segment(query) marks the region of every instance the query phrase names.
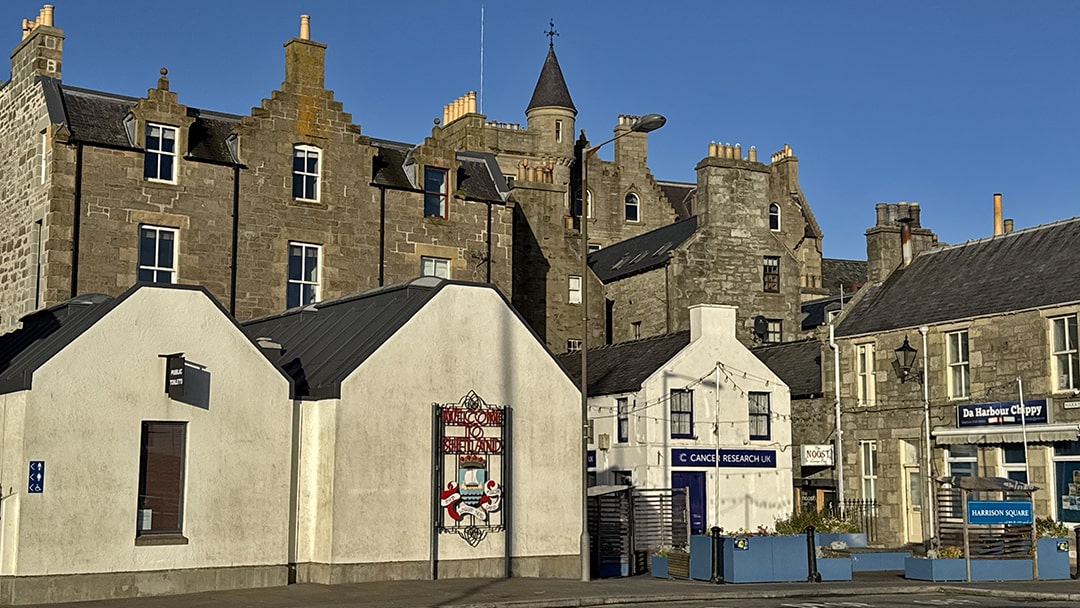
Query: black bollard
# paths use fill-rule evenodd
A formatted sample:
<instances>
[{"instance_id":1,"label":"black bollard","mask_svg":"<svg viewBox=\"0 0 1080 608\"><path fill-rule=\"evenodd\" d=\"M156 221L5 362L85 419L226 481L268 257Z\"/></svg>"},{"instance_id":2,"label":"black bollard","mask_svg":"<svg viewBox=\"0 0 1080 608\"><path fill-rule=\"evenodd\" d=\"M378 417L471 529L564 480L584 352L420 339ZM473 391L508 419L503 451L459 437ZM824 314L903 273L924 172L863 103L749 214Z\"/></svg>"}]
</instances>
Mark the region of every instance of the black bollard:
<instances>
[{"instance_id":1,"label":"black bollard","mask_svg":"<svg viewBox=\"0 0 1080 608\"><path fill-rule=\"evenodd\" d=\"M715 526L711 528L712 540L712 574L710 580L711 583L720 584L724 582L723 566L722 529Z\"/></svg>"},{"instance_id":2,"label":"black bollard","mask_svg":"<svg viewBox=\"0 0 1080 608\"><path fill-rule=\"evenodd\" d=\"M807 526L805 529L807 548L808 568L808 573L807 582L820 583L822 579L817 567L816 549L815 542L815 528L812 526Z\"/></svg>"}]
</instances>

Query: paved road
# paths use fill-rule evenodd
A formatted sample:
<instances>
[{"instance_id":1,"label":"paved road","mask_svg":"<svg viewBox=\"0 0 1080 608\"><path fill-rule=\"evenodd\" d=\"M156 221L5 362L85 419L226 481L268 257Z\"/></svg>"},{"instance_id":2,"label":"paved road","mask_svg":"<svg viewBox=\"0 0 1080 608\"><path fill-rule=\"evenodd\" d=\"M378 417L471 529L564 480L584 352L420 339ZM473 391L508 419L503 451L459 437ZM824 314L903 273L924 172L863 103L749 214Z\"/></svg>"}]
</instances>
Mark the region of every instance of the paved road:
<instances>
[{"instance_id":1,"label":"paved road","mask_svg":"<svg viewBox=\"0 0 1080 608\"><path fill-rule=\"evenodd\" d=\"M1076 608L1076 603L1061 601L1049 601L987 597L972 598L941 593L929 594L904 594L852 596L827 596L808 598L732 599L728 600L718 599L703 601L624 604L619 608L725 608L931 608L1017 608L1036 605L1040 608Z\"/></svg>"}]
</instances>

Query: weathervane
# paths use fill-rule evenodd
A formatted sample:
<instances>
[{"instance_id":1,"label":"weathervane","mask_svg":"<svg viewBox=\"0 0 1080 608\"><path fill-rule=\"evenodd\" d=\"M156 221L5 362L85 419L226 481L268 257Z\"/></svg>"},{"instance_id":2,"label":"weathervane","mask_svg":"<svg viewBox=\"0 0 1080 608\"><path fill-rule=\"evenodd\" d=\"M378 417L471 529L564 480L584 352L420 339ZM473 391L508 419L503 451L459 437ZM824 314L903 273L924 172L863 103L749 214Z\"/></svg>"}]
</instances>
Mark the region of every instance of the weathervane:
<instances>
[{"instance_id":1,"label":"weathervane","mask_svg":"<svg viewBox=\"0 0 1080 608\"><path fill-rule=\"evenodd\" d=\"M559 35L554 27L553 18L549 22L549 30L545 33L549 38L549 49L553 50L553 38Z\"/></svg>"}]
</instances>

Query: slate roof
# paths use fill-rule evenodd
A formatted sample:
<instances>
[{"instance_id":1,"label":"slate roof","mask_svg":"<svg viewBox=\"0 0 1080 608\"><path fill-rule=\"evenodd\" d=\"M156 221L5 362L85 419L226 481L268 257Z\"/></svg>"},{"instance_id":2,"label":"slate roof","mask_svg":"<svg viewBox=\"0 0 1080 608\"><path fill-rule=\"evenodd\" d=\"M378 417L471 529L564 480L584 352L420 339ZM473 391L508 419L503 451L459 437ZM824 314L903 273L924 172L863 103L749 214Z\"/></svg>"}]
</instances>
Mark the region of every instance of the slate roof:
<instances>
[{"instance_id":1,"label":"slate roof","mask_svg":"<svg viewBox=\"0 0 1080 608\"><path fill-rule=\"evenodd\" d=\"M596 396L639 391L645 380L690 343L690 331L682 331L591 349L588 354L588 396ZM556 357L575 383L580 386L581 352L569 352Z\"/></svg>"},{"instance_id":2,"label":"slate roof","mask_svg":"<svg viewBox=\"0 0 1080 608\"><path fill-rule=\"evenodd\" d=\"M816 339L804 340L757 347L751 349L754 355L782 379L789 387L792 399L817 397L822 395L821 370L821 345Z\"/></svg>"},{"instance_id":3,"label":"slate roof","mask_svg":"<svg viewBox=\"0 0 1080 608\"><path fill-rule=\"evenodd\" d=\"M862 260L851 260L822 258L822 287L829 289L832 295L840 294L840 286L843 285L844 292L855 291L867 282L867 262Z\"/></svg>"},{"instance_id":4,"label":"slate roof","mask_svg":"<svg viewBox=\"0 0 1080 608\"><path fill-rule=\"evenodd\" d=\"M801 326L803 330L809 330L827 324L828 317L827 313L832 310L841 310L841 299L845 305L855 296L852 292L846 294L806 301L801 304L801 311L804 315Z\"/></svg>"},{"instance_id":5,"label":"slate roof","mask_svg":"<svg viewBox=\"0 0 1080 608\"><path fill-rule=\"evenodd\" d=\"M557 107L568 108L576 113L576 109L573 103L562 73L561 69L553 48L549 46L549 50L532 96L525 112L540 107Z\"/></svg>"},{"instance_id":6,"label":"slate roof","mask_svg":"<svg viewBox=\"0 0 1080 608\"><path fill-rule=\"evenodd\" d=\"M894 271L883 283L871 286L849 311L837 329L837 335L852 336L1037 308L1080 301L1080 253L1080 249L1072 245L1080 241L1080 217L953 246L931 249L917 256L908 267Z\"/></svg>"},{"instance_id":7,"label":"slate roof","mask_svg":"<svg viewBox=\"0 0 1080 608\"><path fill-rule=\"evenodd\" d=\"M596 275L604 284L664 266L668 260L668 252L685 242L694 232L697 226L697 217L693 216L684 220L674 223L603 248L589 255L589 265Z\"/></svg>"},{"instance_id":8,"label":"slate roof","mask_svg":"<svg viewBox=\"0 0 1080 608\"><path fill-rule=\"evenodd\" d=\"M64 85L55 79L41 78L51 123L67 126L73 140L116 148L133 149L124 125L124 120L139 100L135 98ZM187 115L195 119L189 130L188 147L184 157L210 162L232 165L238 164L230 151L226 142L232 133L232 129L240 120L239 116L188 107Z\"/></svg>"},{"instance_id":9,"label":"slate roof","mask_svg":"<svg viewBox=\"0 0 1080 608\"><path fill-rule=\"evenodd\" d=\"M674 210L675 210L678 220L683 220L691 217L693 195L696 191L696 184L690 183L663 181L658 180L657 183Z\"/></svg>"},{"instance_id":10,"label":"slate roof","mask_svg":"<svg viewBox=\"0 0 1080 608\"><path fill-rule=\"evenodd\" d=\"M504 202L509 192L505 178L494 155L489 153L469 151L459 151L455 154L459 162L459 166L456 178L457 188L467 199L488 202ZM415 185L410 177L411 169L406 168L411 162L410 156L415 146L406 143L372 138L371 143L377 150L373 160L372 184L392 189L416 192L422 192L422 188Z\"/></svg>"}]
</instances>

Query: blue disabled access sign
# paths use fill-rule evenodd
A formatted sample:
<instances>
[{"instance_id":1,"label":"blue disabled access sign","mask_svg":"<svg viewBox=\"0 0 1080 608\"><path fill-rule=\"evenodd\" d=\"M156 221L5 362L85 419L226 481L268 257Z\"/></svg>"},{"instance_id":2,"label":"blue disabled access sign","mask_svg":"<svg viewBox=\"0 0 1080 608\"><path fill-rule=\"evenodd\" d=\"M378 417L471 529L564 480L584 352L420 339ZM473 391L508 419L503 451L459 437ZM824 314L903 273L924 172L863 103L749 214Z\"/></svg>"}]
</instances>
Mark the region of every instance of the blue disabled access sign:
<instances>
[{"instance_id":1,"label":"blue disabled access sign","mask_svg":"<svg viewBox=\"0 0 1080 608\"><path fill-rule=\"evenodd\" d=\"M1023 501L968 501L968 523L978 525L1019 524L1033 524L1033 518L1032 503Z\"/></svg>"},{"instance_id":2,"label":"blue disabled access sign","mask_svg":"<svg viewBox=\"0 0 1080 608\"><path fill-rule=\"evenodd\" d=\"M740 449L685 449L673 448L671 452L672 460L672 466L683 467L717 467L717 455L719 455L719 467L748 468L776 468L776 450Z\"/></svg>"}]
</instances>

